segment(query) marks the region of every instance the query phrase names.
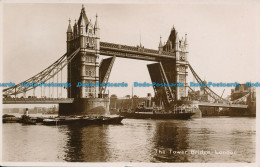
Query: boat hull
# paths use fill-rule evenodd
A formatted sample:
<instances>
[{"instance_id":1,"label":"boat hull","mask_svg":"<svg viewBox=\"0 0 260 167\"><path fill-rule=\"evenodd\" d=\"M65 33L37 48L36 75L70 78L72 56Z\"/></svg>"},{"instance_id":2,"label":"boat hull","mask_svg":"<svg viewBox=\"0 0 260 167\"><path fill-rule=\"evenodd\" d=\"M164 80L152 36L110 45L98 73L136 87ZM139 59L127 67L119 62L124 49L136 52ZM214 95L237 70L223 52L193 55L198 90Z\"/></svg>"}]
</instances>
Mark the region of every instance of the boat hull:
<instances>
[{"instance_id":1,"label":"boat hull","mask_svg":"<svg viewBox=\"0 0 260 167\"><path fill-rule=\"evenodd\" d=\"M180 113L176 114L170 113L133 113L125 112L121 112L120 115L125 117L126 118L143 119L180 119L185 120L190 119L193 114L194 116L194 113Z\"/></svg>"},{"instance_id":2,"label":"boat hull","mask_svg":"<svg viewBox=\"0 0 260 167\"><path fill-rule=\"evenodd\" d=\"M116 116L118 117L111 117L113 118L108 117L98 118L87 118L69 119L49 119L43 120L43 124L48 125L68 125L79 126L94 125L111 124L121 124L121 121L125 118L121 116Z\"/></svg>"}]
</instances>

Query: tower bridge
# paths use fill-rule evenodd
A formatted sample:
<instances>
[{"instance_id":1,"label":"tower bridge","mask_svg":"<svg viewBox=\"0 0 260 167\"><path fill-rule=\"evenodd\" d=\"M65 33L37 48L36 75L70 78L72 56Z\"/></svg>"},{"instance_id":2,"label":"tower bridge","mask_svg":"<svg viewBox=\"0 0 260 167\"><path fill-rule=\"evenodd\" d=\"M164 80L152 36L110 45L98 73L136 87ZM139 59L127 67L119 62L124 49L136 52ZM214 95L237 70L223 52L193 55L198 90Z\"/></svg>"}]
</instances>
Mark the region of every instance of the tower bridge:
<instances>
[{"instance_id":1,"label":"tower bridge","mask_svg":"<svg viewBox=\"0 0 260 167\"><path fill-rule=\"evenodd\" d=\"M47 68L36 75L26 80L27 83L32 82L37 83L54 81L54 77L59 78L59 72L62 76L62 69L67 68L67 82L71 83L71 87L67 87L67 98L58 98L58 87L57 90L57 98L46 97L38 98L26 98L25 94L30 90L36 91L34 87L22 87L21 83L9 88L3 90L3 94L6 98L2 99L4 104L46 104L59 103L59 115L84 114L93 113L97 110L101 109L107 113L109 109L109 99L105 93L105 87L77 87L78 82L85 83L92 83L99 82L105 84L107 83L116 57L150 61L155 62L147 66L152 82L163 83L184 83L185 87L154 87L154 90L156 99L162 101L166 110L169 111L171 107L179 102L187 96L188 85L187 82L188 70L189 68L198 82L203 82L188 62L189 46L186 33L184 38L180 38L176 29L173 27L164 46L160 38L158 50L149 49L142 46L129 46L121 44L117 44L100 41L100 29L97 14L94 25L87 17L84 6L83 6L80 13L79 19L72 25L70 19L67 31L67 51L64 55ZM205 88L205 92L210 96L215 99L216 104L208 103L200 104L204 106L222 106L240 108L245 108L245 105L231 104L227 105L227 101L218 95L209 88ZM99 64L99 55L112 56L109 58L103 59ZM24 98L17 98L17 94L24 93ZM10 98L10 96L15 96L15 98Z\"/></svg>"}]
</instances>

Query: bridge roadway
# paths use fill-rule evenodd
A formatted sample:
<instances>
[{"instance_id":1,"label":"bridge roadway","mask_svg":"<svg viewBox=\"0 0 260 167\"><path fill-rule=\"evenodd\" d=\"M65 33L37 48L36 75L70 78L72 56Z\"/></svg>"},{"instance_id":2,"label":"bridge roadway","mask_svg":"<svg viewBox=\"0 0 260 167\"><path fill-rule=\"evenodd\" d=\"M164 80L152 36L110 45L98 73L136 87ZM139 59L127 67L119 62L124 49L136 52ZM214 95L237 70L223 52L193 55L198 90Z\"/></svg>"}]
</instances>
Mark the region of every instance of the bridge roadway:
<instances>
[{"instance_id":1,"label":"bridge roadway","mask_svg":"<svg viewBox=\"0 0 260 167\"><path fill-rule=\"evenodd\" d=\"M152 49L148 49L143 47L137 46L130 46L117 44L105 42L100 42L100 54L103 55L113 56L125 58L136 59L150 61L159 61L163 59L175 59L176 57L175 53L163 51L154 50Z\"/></svg>"},{"instance_id":2,"label":"bridge roadway","mask_svg":"<svg viewBox=\"0 0 260 167\"><path fill-rule=\"evenodd\" d=\"M229 103L231 104L221 103L216 103L202 102L197 101L196 104L200 105L198 106L213 107L218 107L233 108L248 108L248 105L240 104L233 104Z\"/></svg>"},{"instance_id":3,"label":"bridge roadway","mask_svg":"<svg viewBox=\"0 0 260 167\"><path fill-rule=\"evenodd\" d=\"M3 104L51 104L68 103L73 103L74 99L72 98L3 98Z\"/></svg>"}]
</instances>

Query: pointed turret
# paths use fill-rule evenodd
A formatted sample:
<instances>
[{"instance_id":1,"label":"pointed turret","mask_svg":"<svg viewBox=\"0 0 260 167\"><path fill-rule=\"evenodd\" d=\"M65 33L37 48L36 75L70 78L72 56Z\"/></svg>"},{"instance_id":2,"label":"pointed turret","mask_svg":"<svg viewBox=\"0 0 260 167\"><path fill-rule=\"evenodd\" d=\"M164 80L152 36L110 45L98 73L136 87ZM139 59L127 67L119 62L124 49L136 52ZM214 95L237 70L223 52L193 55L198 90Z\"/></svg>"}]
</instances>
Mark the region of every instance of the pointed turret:
<instances>
[{"instance_id":1,"label":"pointed turret","mask_svg":"<svg viewBox=\"0 0 260 167\"><path fill-rule=\"evenodd\" d=\"M185 50L188 51L188 46L187 33L185 35L184 47L185 45Z\"/></svg>"},{"instance_id":2,"label":"pointed turret","mask_svg":"<svg viewBox=\"0 0 260 167\"><path fill-rule=\"evenodd\" d=\"M167 47L169 50L167 51L172 51L177 50L175 49L179 47L177 46L176 45L177 42L176 41L178 38L178 33L175 28L174 25L171 30L171 32L169 36L168 40L171 46Z\"/></svg>"},{"instance_id":3,"label":"pointed turret","mask_svg":"<svg viewBox=\"0 0 260 167\"><path fill-rule=\"evenodd\" d=\"M100 50L100 30L98 22L98 16L96 13L96 19L94 27L95 39L95 48L96 50Z\"/></svg>"},{"instance_id":4,"label":"pointed turret","mask_svg":"<svg viewBox=\"0 0 260 167\"><path fill-rule=\"evenodd\" d=\"M175 31L175 28L173 24L172 31Z\"/></svg>"},{"instance_id":5,"label":"pointed turret","mask_svg":"<svg viewBox=\"0 0 260 167\"><path fill-rule=\"evenodd\" d=\"M163 47L161 39L162 37L160 35L160 40L158 49L160 53L162 50L163 52Z\"/></svg>"},{"instance_id":6,"label":"pointed turret","mask_svg":"<svg viewBox=\"0 0 260 167\"><path fill-rule=\"evenodd\" d=\"M80 15L78 22L78 25L81 25L82 21L85 25L86 27L89 23L89 21L86 14L84 5L82 5L82 7Z\"/></svg>"},{"instance_id":7,"label":"pointed turret","mask_svg":"<svg viewBox=\"0 0 260 167\"><path fill-rule=\"evenodd\" d=\"M71 26L71 21L69 18L69 23L67 31L67 53L70 53L71 51L71 42L73 39L73 34Z\"/></svg>"},{"instance_id":8,"label":"pointed turret","mask_svg":"<svg viewBox=\"0 0 260 167\"><path fill-rule=\"evenodd\" d=\"M86 31L86 27L87 25L85 23L85 19L84 21L83 17L80 17L79 22L78 20L79 32L80 48L86 48L87 46L86 39L87 39L86 35L87 35ZM82 8L82 13L84 10L84 5ZM84 16L82 14L81 12L81 16Z\"/></svg>"},{"instance_id":9,"label":"pointed turret","mask_svg":"<svg viewBox=\"0 0 260 167\"><path fill-rule=\"evenodd\" d=\"M142 43L141 32L140 33L140 37L139 41L140 39L140 43L139 47L142 47Z\"/></svg>"},{"instance_id":10,"label":"pointed turret","mask_svg":"<svg viewBox=\"0 0 260 167\"><path fill-rule=\"evenodd\" d=\"M175 35L175 46L174 44L175 48L174 48L176 52L179 48L180 44L179 41L180 43L180 41L178 37L178 32L176 30Z\"/></svg>"},{"instance_id":11,"label":"pointed turret","mask_svg":"<svg viewBox=\"0 0 260 167\"><path fill-rule=\"evenodd\" d=\"M78 34L78 30L77 21L75 18L75 23L73 27L74 37L75 38L77 38Z\"/></svg>"},{"instance_id":12,"label":"pointed turret","mask_svg":"<svg viewBox=\"0 0 260 167\"><path fill-rule=\"evenodd\" d=\"M70 18L69 21L69 23L67 31L67 33L72 33L71 22Z\"/></svg>"},{"instance_id":13,"label":"pointed turret","mask_svg":"<svg viewBox=\"0 0 260 167\"><path fill-rule=\"evenodd\" d=\"M82 10L80 11L84 11L85 9L84 4L82 4Z\"/></svg>"},{"instance_id":14,"label":"pointed turret","mask_svg":"<svg viewBox=\"0 0 260 167\"><path fill-rule=\"evenodd\" d=\"M72 38L72 32L71 23L70 25L71 21L69 18L69 23L67 31L67 41L70 41Z\"/></svg>"},{"instance_id":15,"label":"pointed turret","mask_svg":"<svg viewBox=\"0 0 260 167\"><path fill-rule=\"evenodd\" d=\"M100 38L100 30L98 22L98 16L96 13L96 19L94 27L94 32L97 38Z\"/></svg>"},{"instance_id":16,"label":"pointed turret","mask_svg":"<svg viewBox=\"0 0 260 167\"><path fill-rule=\"evenodd\" d=\"M96 19L94 27L95 29L99 29L98 19L98 15L96 13Z\"/></svg>"},{"instance_id":17,"label":"pointed turret","mask_svg":"<svg viewBox=\"0 0 260 167\"><path fill-rule=\"evenodd\" d=\"M186 32L185 35L185 39L184 44L187 45L188 45L187 34Z\"/></svg>"}]
</instances>

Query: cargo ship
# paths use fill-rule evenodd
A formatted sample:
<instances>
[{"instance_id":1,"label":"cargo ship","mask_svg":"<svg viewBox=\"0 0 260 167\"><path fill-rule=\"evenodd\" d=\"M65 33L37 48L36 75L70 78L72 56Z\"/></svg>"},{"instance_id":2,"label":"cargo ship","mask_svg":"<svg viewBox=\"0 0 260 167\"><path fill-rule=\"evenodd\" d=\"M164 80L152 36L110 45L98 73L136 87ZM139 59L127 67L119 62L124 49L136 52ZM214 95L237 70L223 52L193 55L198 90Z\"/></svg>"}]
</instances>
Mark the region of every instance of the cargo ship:
<instances>
[{"instance_id":1,"label":"cargo ship","mask_svg":"<svg viewBox=\"0 0 260 167\"><path fill-rule=\"evenodd\" d=\"M196 108L192 103L187 101L182 103L178 105L177 103L171 107L166 109L165 108L163 104L162 102L161 104L157 106L151 99L151 94L149 93L146 101L141 103L134 109L130 109L126 110L120 109L119 111L119 115L126 117L124 118L144 119L179 119L186 120L191 118L195 113L196 112L194 112Z\"/></svg>"}]
</instances>

